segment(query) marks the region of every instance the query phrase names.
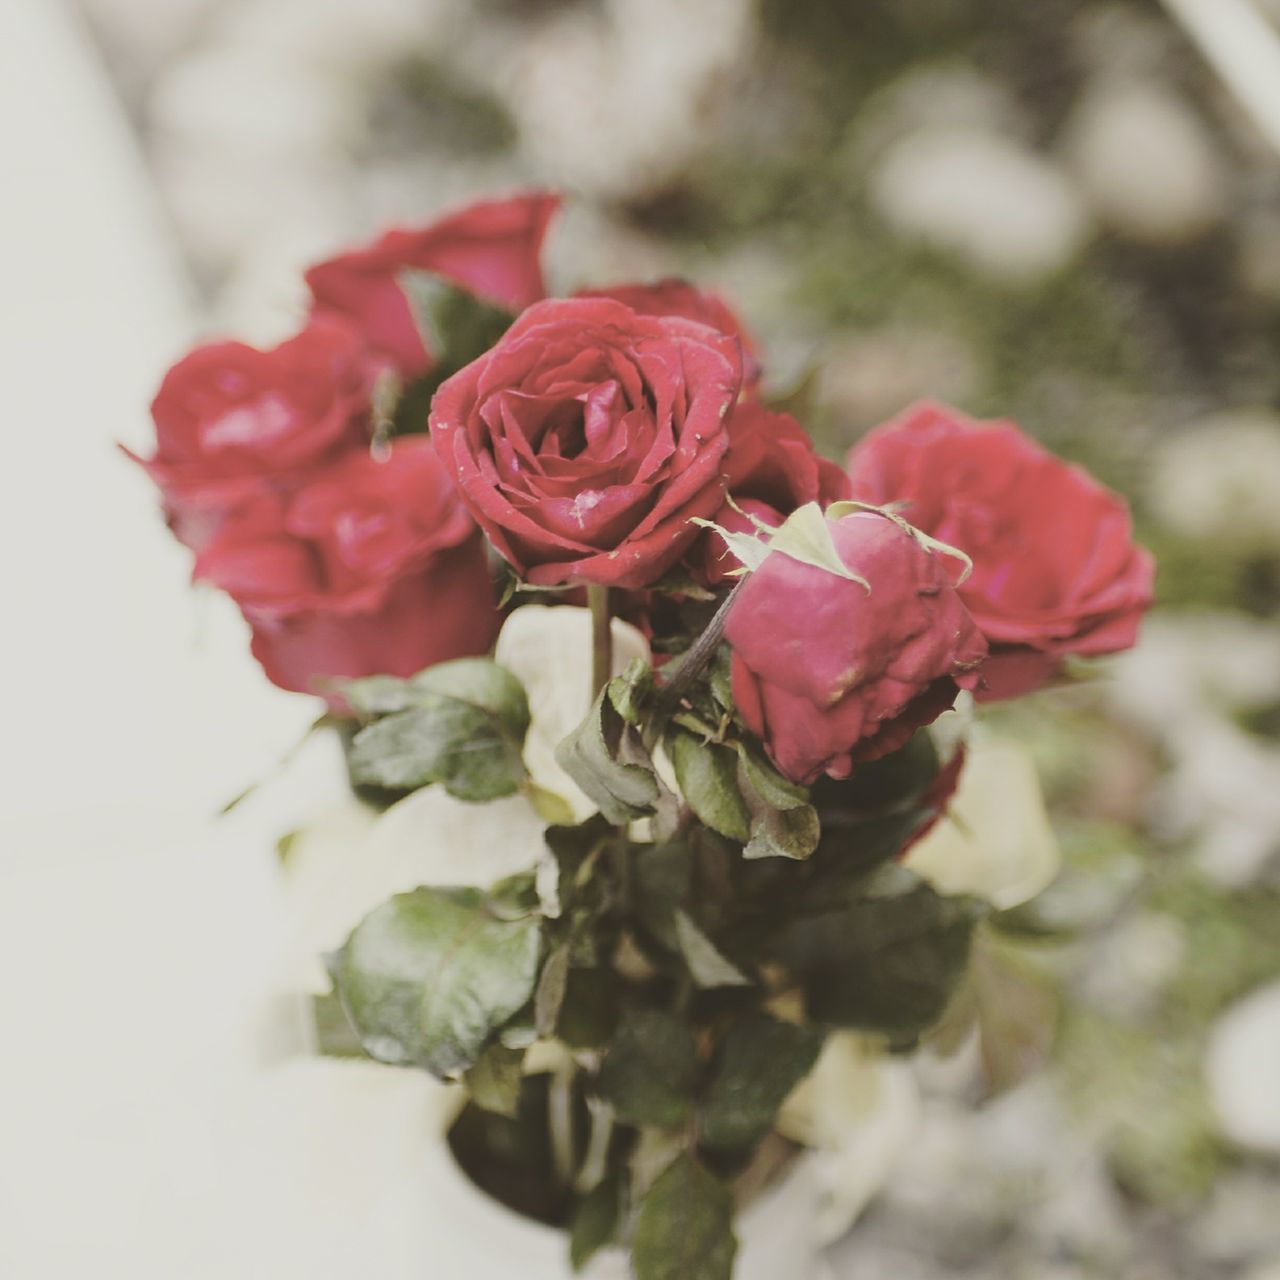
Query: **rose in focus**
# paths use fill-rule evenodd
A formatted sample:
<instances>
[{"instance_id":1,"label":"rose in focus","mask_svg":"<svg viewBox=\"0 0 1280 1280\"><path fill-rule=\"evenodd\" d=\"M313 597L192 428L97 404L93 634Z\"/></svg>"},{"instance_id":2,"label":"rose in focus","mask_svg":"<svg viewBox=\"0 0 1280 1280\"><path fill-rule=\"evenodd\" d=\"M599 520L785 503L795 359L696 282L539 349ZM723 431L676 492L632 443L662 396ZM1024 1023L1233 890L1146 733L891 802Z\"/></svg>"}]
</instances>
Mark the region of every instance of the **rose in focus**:
<instances>
[{"instance_id":1,"label":"rose in focus","mask_svg":"<svg viewBox=\"0 0 1280 1280\"><path fill-rule=\"evenodd\" d=\"M151 459L136 458L160 488L174 533L185 543L198 551L226 517L259 498L289 492L317 469L368 440L369 399L375 371L355 331L340 321L319 318L296 336L266 351L238 342L217 342L198 347L169 370L152 404L157 446Z\"/></svg>"},{"instance_id":2,"label":"rose in focus","mask_svg":"<svg viewBox=\"0 0 1280 1280\"><path fill-rule=\"evenodd\" d=\"M1063 462L1008 422L980 423L944 406L922 404L868 434L848 455L853 497L875 504L902 503L902 515L920 530L969 554L974 571L960 589L961 596L992 647L978 697L993 699L1025 694L1051 681L1068 655L1095 656L1127 649L1135 643L1142 615L1153 600L1154 565L1150 554L1133 542L1131 519L1125 502L1076 466Z\"/></svg>"},{"instance_id":3,"label":"rose in focus","mask_svg":"<svg viewBox=\"0 0 1280 1280\"><path fill-rule=\"evenodd\" d=\"M623 303L642 315L682 317L702 323L740 341L742 349L745 387L752 388L758 381L762 372L758 344L729 305L718 294L698 288L686 280L676 277L669 277L652 283L624 283L597 290L580 290L573 296L581 298L611 298Z\"/></svg>"},{"instance_id":4,"label":"rose in focus","mask_svg":"<svg viewBox=\"0 0 1280 1280\"><path fill-rule=\"evenodd\" d=\"M824 772L834 777L847 776L857 762L875 759L905 744L913 732L951 707L960 688L974 688L988 646L950 582L953 562L925 548L912 532L882 513L861 511L825 521L837 553L845 566L870 586L775 551L746 580L728 618L725 635L732 648L732 688L738 711L749 730L761 739L778 769L793 781L809 784Z\"/></svg>"},{"instance_id":5,"label":"rose in focus","mask_svg":"<svg viewBox=\"0 0 1280 1280\"><path fill-rule=\"evenodd\" d=\"M528 309L491 350L445 382L434 397L430 419L433 441L472 513L499 552L522 578L536 585L589 584L638 589L650 586L677 562L700 532L692 518L713 516L724 500L723 459L729 447L727 419L739 395L742 373L739 342L703 324L679 317L642 315L613 299L585 298L543 302Z\"/></svg>"},{"instance_id":6,"label":"rose in focus","mask_svg":"<svg viewBox=\"0 0 1280 1280\"><path fill-rule=\"evenodd\" d=\"M367 247L342 254L310 267L305 276L313 297L313 315L336 315L359 327L367 344L393 362L403 376L411 378L426 372L432 362L398 277L406 271L430 272L487 302L515 313L546 295L539 256L548 226L561 201L547 193L534 193L505 200L476 203L420 229L391 228Z\"/></svg>"},{"instance_id":7,"label":"rose in focus","mask_svg":"<svg viewBox=\"0 0 1280 1280\"><path fill-rule=\"evenodd\" d=\"M264 501L228 522L197 558L195 574L231 594L253 629L253 653L273 683L298 692L322 692L325 681L379 674L407 676L439 661L488 652L500 623L482 542L427 438L408 437L395 441L383 460L364 452L349 454L290 498Z\"/></svg>"}]
</instances>

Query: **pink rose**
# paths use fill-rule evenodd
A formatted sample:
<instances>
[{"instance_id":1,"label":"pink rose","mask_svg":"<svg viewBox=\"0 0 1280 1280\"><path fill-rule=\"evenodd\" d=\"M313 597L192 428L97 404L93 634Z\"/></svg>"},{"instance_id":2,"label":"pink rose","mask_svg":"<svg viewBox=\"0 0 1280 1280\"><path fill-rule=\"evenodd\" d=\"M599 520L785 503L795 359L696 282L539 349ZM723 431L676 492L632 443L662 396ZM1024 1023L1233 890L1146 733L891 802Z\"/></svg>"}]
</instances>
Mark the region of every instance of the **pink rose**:
<instances>
[{"instance_id":1,"label":"pink rose","mask_svg":"<svg viewBox=\"0 0 1280 1280\"><path fill-rule=\"evenodd\" d=\"M407 299L397 280L402 272L416 270L439 275L487 302L516 313L546 295L539 257L549 221L560 205L558 196L534 193L505 200L476 203L420 229L390 229L368 246L316 264L307 271L306 280L314 298L313 315L338 314L358 326L368 345L389 357L407 378L426 372L434 356L425 347Z\"/></svg>"},{"instance_id":2,"label":"pink rose","mask_svg":"<svg viewBox=\"0 0 1280 1280\"><path fill-rule=\"evenodd\" d=\"M824 509L832 502L847 496L849 480L838 465L817 455L806 431L797 420L787 414L770 412L754 402L741 403L729 421L729 449L723 466L729 499L714 517L715 523L732 532L755 532L753 517L775 527L800 506L817 501ZM716 532L705 531L688 560L693 577L709 587L719 586L738 565Z\"/></svg>"},{"instance_id":3,"label":"pink rose","mask_svg":"<svg viewBox=\"0 0 1280 1280\"><path fill-rule=\"evenodd\" d=\"M638 589L650 586L675 564L701 531L690 520L715 514L724 499L722 462L730 441L725 422L740 392L740 344L706 325L676 317L647 317L614 300L585 299L550 300L530 307L490 351L445 382L434 397L430 419L433 438L467 505L494 545L521 577L537 585L592 584Z\"/></svg>"},{"instance_id":4,"label":"pink rose","mask_svg":"<svg viewBox=\"0 0 1280 1280\"><path fill-rule=\"evenodd\" d=\"M928 550L900 524L878 513L859 512L826 521L841 561L871 587L774 552L746 580L728 618L725 636L732 648L732 688L738 711L749 730L760 738L778 769L793 781L809 784L824 772L834 777L846 777L857 762L875 759L894 750L953 704L959 687L973 688L988 647L951 584L952 563Z\"/></svg>"},{"instance_id":5,"label":"pink rose","mask_svg":"<svg viewBox=\"0 0 1280 1280\"><path fill-rule=\"evenodd\" d=\"M1080 468L1063 462L1008 422L981 423L945 406L925 403L869 433L848 455L854 497L879 505L901 501L903 516L922 531L971 555L975 567L959 593L992 647L978 696L987 699L1015 696L1042 686L1057 673L1068 655L1099 655L1126 649L1135 644L1142 615L1153 600L1154 559L1134 542L1127 504Z\"/></svg>"},{"instance_id":6,"label":"pink rose","mask_svg":"<svg viewBox=\"0 0 1280 1280\"><path fill-rule=\"evenodd\" d=\"M369 403L374 371L356 334L342 322L319 318L296 336L267 351L236 342L218 342L199 347L177 363L167 374L152 405L157 441L153 457L138 460L160 488L175 534L197 551L227 515L267 495L288 492L308 474L368 440Z\"/></svg>"},{"instance_id":7,"label":"pink rose","mask_svg":"<svg viewBox=\"0 0 1280 1280\"><path fill-rule=\"evenodd\" d=\"M194 573L231 594L253 629L253 651L271 681L286 689L316 693L324 680L380 674L407 676L440 661L487 652L500 623L481 538L456 495L451 481L425 436L395 439L383 460L364 452L350 453L290 498L266 500L230 519L198 557Z\"/></svg>"}]
</instances>

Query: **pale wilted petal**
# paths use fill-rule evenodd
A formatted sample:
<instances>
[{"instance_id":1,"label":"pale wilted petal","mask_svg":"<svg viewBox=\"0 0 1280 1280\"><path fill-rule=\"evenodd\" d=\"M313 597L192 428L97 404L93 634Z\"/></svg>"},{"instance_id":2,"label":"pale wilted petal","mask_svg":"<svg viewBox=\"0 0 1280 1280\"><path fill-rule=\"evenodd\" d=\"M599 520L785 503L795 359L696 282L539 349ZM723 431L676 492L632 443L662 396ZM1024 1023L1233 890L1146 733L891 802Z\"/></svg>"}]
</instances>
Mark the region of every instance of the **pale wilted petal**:
<instances>
[{"instance_id":1,"label":"pale wilted petal","mask_svg":"<svg viewBox=\"0 0 1280 1280\"><path fill-rule=\"evenodd\" d=\"M518 677L527 691L532 721L525 743L524 759L533 784L563 798L570 807L575 822L583 822L596 808L555 760L555 749L585 718L590 709L592 654L590 610L571 606L526 605L515 610L504 625L497 642L495 660ZM614 675L621 674L632 659L650 660L649 644L637 629L615 618L612 623Z\"/></svg>"},{"instance_id":2,"label":"pale wilted petal","mask_svg":"<svg viewBox=\"0 0 1280 1280\"><path fill-rule=\"evenodd\" d=\"M1015 743L979 739L971 745L956 793L942 822L908 853L905 864L944 894L975 894L1003 911L1028 901L1051 883L1061 866L1061 854L1048 818L1034 762L1026 751Z\"/></svg>"}]
</instances>

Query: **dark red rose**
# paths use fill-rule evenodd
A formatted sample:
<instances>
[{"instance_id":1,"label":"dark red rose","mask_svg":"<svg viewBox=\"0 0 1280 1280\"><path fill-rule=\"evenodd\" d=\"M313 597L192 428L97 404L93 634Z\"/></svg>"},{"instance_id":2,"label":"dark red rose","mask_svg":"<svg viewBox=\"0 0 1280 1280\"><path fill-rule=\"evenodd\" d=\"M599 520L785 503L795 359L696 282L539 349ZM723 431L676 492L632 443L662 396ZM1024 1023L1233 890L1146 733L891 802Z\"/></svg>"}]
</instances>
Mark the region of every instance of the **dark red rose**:
<instances>
[{"instance_id":1,"label":"dark red rose","mask_svg":"<svg viewBox=\"0 0 1280 1280\"><path fill-rule=\"evenodd\" d=\"M560 202L558 197L542 192L474 204L420 229L390 229L370 245L316 264L305 275L314 299L313 314L337 314L357 325L369 346L387 355L407 378L427 371L433 355L427 351L397 277L404 271L416 270L438 274L487 302L517 312L546 295L539 255L548 225Z\"/></svg>"},{"instance_id":2,"label":"dark red rose","mask_svg":"<svg viewBox=\"0 0 1280 1280\"><path fill-rule=\"evenodd\" d=\"M951 707L960 687L972 688L988 647L950 582L953 563L929 551L897 521L877 513L859 512L826 521L841 561L871 587L773 552L745 582L727 620L726 637L732 648L732 687L737 708L746 726L761 739L774 763L791 780L808 784L824 772L834 777L846 777L857 762L876 759L904 745L914 732Z\"/></svg>"},{"instance_id":3,"label":"dark red rose","mask_svg":"<svg viewBox=\"0 0 1280 1280\"><path fill-rule=\"evenodd\" d=\"M726 419L740 392L740 344L708 326L681 318L645 316L614 300L592 299L549 300L529 308L490 351L445 382L435 396L430 416L432 435L468 506L497 549L521 577L537 585L592 584L638 589L652 585L677 562L700 531L691 518L713 516L726 493L721 464L728 446Z\"/></svg>"},{"instance_id":4,"label":"dark red rose","mask_svg":"<svg viewBox=\"0 0 1280 1280\"><path fill-rule=\"evenodd\" d=\"M758 344L725 301L717 294L699 289L684 279L669 277L652 283L626 283L596 290L580 290L573 296L611 298L622 302L640 314L656 316L679 316L706 324L727 335L738 338L742 345L745 386L751 387L759 380L762 371Z\"/></svg>"},{"instance_id":5,"label":"dark red rose","mask_svg":"<svg viewBox=\"0 0 1280 1280\"><path fill-rule=\"evenodd\" d=\"M732 532L754 532L753 517L775 527L801 505L817 501L824 509L832 502L847 496L849 480L837 464L818 456L808 435L799 422L789 415L770 411L753 402L740 404L729 421L729 449L723 466L729 499L714 518L715 523ZM705 531L687 560L694 577L706 586L718 586L739 565L715 531Z\"/></svg>"},{"instance_id":6,"label":"dark red rose","mask_svg":"<svg viewBox=\"0 0 1280 1280\"><path fill-rule=\"evenodd\" d=\"M272 681L286 690L318 692L325 680L380 674L407 676L439 661L487 652L500 623L481 537L458 499L451 481L426 437L405 437L395 440L383 460L361 451L347 455L290 498L265 500L228 521L197 559L195 574L230 593L253 629L253 652Z\"/></svg>"},{"instance_id":7,"label":"dark red rose","mask_svg":"<svg viewBox=\"0 0 1280 1280\"><path fill-rule=\"evenodd\" d=\"M968 553L975 567L959 593L992 646L978 696L987 700L1033 691L1053 678L1068 655L1100 655L1129 648L1135 643L1142 615L1153 599L1154 561L1148 552L1133 543L1131 519L1125 502L1082 470L1057 458L1009 422L981 423L942 405L922 404L869 433L848 455L854 497L877 504L901 501L903 517L925 532Z\"/></svg>"},{"instance_id":8,"label":"dark red rose","mask_svg":"<svg viewBox=\"0 0 1280 1280\"><path fill-rule=\"evenodd\" d=\"M290 490L318 468L368 440L369 403L374 371L356 334L340 321L318 319L296 336L267 351L236 342L219 342L199 347L177 363L167 374L151 407L158 441L152 459L136 458L161 489L173 529L180 539L197 551L227 515L266 495Z\"/></svg>"}]
</instances>

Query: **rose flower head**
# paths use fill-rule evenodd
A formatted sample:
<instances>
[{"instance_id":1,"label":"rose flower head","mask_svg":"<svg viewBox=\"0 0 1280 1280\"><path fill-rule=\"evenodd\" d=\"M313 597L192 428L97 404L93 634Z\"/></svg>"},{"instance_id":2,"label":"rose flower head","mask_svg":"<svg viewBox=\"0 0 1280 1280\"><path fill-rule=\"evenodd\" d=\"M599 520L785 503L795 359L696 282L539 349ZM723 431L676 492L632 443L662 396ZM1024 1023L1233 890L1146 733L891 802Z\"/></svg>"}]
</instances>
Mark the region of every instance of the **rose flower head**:
<instances>
[{"instance_id":1,"label":"rose flower head","mask_svg":"<svg viewBox=\"0 0 1280 1280\"><path fill-rule=\"evenodd\" d=\"M414 377L428 370L435 355L426 349L399 276L413 270L435 274L482 300L515 313L546 295L540 258L547 227L561 201L548 193L531 193L507 199L473 204L420 229L389 229L366 248L350 251L312 266L305 275L313 297L313 315L337 314L358 326L370 346L390 359L404 377Z\"/></svg>"},{"instance_id":2,"label":"rose flower head","mask_svg":"<svg viewBox=\"0 0 1280 1280\"><path fill-rule=\"evenodd\" d=\"M758 344L729 305L716 293L700 289L682 278L668 277L652 283L623 283L600 289L581 289L573 296L611 298L624 303L640 314L658 316L679 316L706 324L729 336L738 338L742 345L745 387L751 388L759 381L762 371Z\"/></svg>"},{"instance_id":3,"label":"rose flower head","mask_svg":"<svg viewBox=\"0 0 1280 1280\"><path fill-rule=\"evenodd\" d=\"M957 562L929 546L899 520L878 511L851 510L838 503L822 522L848 577L773 549L745 580L729 614L725 634L732 650L732 694L745 725L761 740L777 768L791 780L808 785L820 776L847 777L857 762L876 759L904 745L911 735L951 706L960 687L973 688L988 646L952 585Z\"/></svg>"},{"instance_id":4,"label":"rose flower head","mask_svg":"<svg viewBox=\"0 0 1280 1280\"><path fill-rule=\"evenodd\" d=\"M383 459L362 451L348 454L292 497L262 502L229 521L197 558L195 575L229 592L253 629L252 651L274 684L300 692L321 692L324 681L380 674L407 676L440 661L487 652L500 624L482 540L427 438L405 436L394 441Z\"/></svg>"},{"instance_id":5,"label":"rose flower head","mask_svg":"<svg viewBox=\"0 0 1280 1280\"><path fill-rule=\"evenodd\" d=\"M816 501L824 510L830 503L847 496L849 480L838 465L817 455L809 435L796 419L784 413L769 411L756 402L744 402L737 407L729 422L729 448L724 465L727 492L726 501L714 518L715 524L732 532L752 533L758 521L775 528L797 508ZM739 567L720 537L710 529L701 536L687 560L694 579L709 587L717 587Z\"/></svg>"},{"instance_id":6,"label":"rose flower head","mask_svg":"<svg viewBox=\"0 0 1280 1280\"><path fill-rule=\"evenodd\" d=\"M591 584L637 589L649 587L677 562L700 532L691 519L713 516L724 500L722 463L730 442L726 422L739 394L742 372L739 341L703 324L678 317L645 316L612 299L547 300L526 310L493 348L442 384L433 401L430 419L433 440L469 508L499 552L522 578L536 585Z\"/></svg>"},{"instance_id":7,"label":"rose flower head","mask_svg":"<svg viewBox=\"0 0 1280 1280\"><path fill-rule=\"evenodd\" d=\"M914 526L971 556L974 571L960 588L961 597L992 646L977 696L989 700L1028 693L1053 679L1068 655L1093 656L1121 651L1135 644L1141 618L1153 599L1154 559L1133 541L1131 519L1125 502L1081 469L1054 456L1010 422L978 422L948 407L925 403L870 432L848 455L853 497L877 504L895 503Z\"/></svg>"},{"instance_id":8,"label":"rose flower head","mask_svg":"<svg viewBox=\"0 0 1280 1280\"><path fill-rule=\"evenodd\" d=\"M265 351L239 342L216 342L198 347L169 369L151 407L158 443L151 459L137 458L161 490L174 533L197 551L228 514L263 496L290 491L313 471L367 441L371 390L376 371L354 331L339 320L317 319L295 336Z\"/></svg>"}]
</instances>

